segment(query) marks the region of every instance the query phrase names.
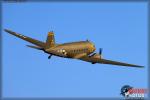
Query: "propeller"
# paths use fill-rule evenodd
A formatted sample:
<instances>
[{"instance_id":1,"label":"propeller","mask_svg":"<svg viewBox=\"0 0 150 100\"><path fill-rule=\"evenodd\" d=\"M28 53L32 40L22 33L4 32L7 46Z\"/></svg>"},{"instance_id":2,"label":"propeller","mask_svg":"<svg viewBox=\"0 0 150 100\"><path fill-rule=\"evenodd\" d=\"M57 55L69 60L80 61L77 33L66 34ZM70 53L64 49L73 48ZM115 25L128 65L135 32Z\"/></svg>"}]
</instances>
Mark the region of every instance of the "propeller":
<instances>
[{"instance_id":1,"label":"propeller","mask_svg":"<svg viewBox=\"0 0 150 100\"><path fill-rule=\"evenodd\" d=\"M102 48L100 48L99 50L100 60L102 57Z\"/></svg>"},{"instance_id":2,"label":"propeller","mask_svg":"<svg viewBox=\"0 0 150 100\"><path fill-rule=\"evenodd\" d=\"M102 48L100 48L99 50L99 54L101 57L102 53ZM97 54L98 53L93 53L93 54L88 57L91 57Z\"/></svg>"},{"instance_id":3,"label":"propeller","mask_svg":"<svg viewBox=\"0 0 150 100\"><path fill-rule=\"evenodd\" d=\"M99 49L99 54L102 55L102 48Z\"/></svg>"}]
</instances>

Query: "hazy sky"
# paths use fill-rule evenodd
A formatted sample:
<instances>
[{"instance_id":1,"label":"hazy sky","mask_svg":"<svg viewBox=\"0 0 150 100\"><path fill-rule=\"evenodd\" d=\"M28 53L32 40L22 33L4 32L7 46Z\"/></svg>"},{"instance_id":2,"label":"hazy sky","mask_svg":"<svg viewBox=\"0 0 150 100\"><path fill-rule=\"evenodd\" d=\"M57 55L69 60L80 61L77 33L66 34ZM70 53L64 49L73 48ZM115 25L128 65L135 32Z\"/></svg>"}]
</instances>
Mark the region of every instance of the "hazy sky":
<instances>
[{"instance_id":1,"label":"hazy sky","mask_svg":"<svg viewBox=\"0 0 150 100\"><path fill-rule=\"evenodd\" d=\"M31 44L22 40L10 35L3 31L2 34L3 38L3 43L2 47L3 53L2 57L3 63L3 96L6 97L121 97L120 92L121 87L125 85L130 85L136 88L146 88L148 84L147 83L147 56L148 52L147 43L147 32L148 28L147 13L147 4L140 2L136 3L124 2L119 3L117 2L57 2L41 2L37 3L32 2L24 3L3 3L3 24L2 29L7 28L16 32L18 32L30 37L38 39L45 42L48 31L55 31L55 39L57 43L62 43L67 42L84 40L88 39L95 43L97 49L96 51L97 53L99 48L103 48L103 58L135 64L142 65L146 67L143 69L133 68L111 65L97 64L93 64L77 60L66 59L53 56L49 61L48 55L43 52L33 49L26 47L27 44Z\"/></svg>"}]
</instances>

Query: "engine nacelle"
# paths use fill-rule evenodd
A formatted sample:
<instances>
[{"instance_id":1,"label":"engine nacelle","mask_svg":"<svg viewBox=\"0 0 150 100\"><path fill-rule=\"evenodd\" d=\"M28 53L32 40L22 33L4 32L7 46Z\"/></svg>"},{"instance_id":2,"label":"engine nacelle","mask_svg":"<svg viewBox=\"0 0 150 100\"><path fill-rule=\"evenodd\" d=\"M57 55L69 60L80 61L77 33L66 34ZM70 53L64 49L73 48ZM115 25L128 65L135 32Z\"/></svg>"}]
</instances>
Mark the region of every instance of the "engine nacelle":
<instances>
[{"instance_id":1,"label":"engine nacelle","mask_svg":"<svg viewBox=\"0 0 150 100\"><path fill-rule=\"evenodd\" d=\"M95 58L102 59L102 55L101 55L97 53L96 54L92 56Z\"/></svg>"}]
</instances>

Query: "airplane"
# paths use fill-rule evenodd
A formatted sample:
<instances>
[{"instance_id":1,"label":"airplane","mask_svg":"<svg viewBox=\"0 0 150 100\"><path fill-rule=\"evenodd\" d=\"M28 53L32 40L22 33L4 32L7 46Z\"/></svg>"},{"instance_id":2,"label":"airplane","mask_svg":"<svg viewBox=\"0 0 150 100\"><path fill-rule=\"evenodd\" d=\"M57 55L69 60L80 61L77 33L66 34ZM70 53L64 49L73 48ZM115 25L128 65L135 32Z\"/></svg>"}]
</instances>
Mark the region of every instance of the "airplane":
<instances>
[{"instance_id":1,"label":"airplane","mask_svg":"<svg viewBox=\"0 0 150 100\"><path fill-rule=\"evenodd\" d=\"M50 57L52 56L56 56L66 58L78 59L84 61L89 62L93 64L99 63L104 64L108 64L120 66L134 67L139 68L143 68L144 66L137 65L133 64L130 64L122 62L115 61L104 59L102 56L102 50L100 47L99 52L100 53L96 53L95 50L96 50L95 46L92 42L88 40L84 41L73 42L60 44L55 43L55 41L54 32L48 32L48 33L47 37L46 42L43 42L23 35L12 31L7 29L4 29L4 31L8 33L24 40L33 44L34 45L26 45L29 47L34 49L41 50L48 54L49 54L48 59L52 58Z\"/></svg>"}]
</instances>

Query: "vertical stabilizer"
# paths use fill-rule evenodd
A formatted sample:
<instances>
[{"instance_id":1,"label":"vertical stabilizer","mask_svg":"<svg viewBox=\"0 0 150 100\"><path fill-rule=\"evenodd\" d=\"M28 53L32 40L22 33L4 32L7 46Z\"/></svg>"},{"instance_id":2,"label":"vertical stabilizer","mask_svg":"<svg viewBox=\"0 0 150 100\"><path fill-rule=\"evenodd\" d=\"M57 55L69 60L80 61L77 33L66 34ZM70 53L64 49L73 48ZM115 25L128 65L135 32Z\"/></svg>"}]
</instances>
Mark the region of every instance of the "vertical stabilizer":
<instances>
[{"instance_id":1,"label":"vertical stabilizer","mask_svg":"<svg viewBox=\"0 0 150 100\"><path fill-rule=\"evenodd\" d=\"M45 49L51 48L51 47L55 46L55 42L54 33L52 32L48 32L47 40L46 41L46 45Z\"/></svg>"}]
</instances>

